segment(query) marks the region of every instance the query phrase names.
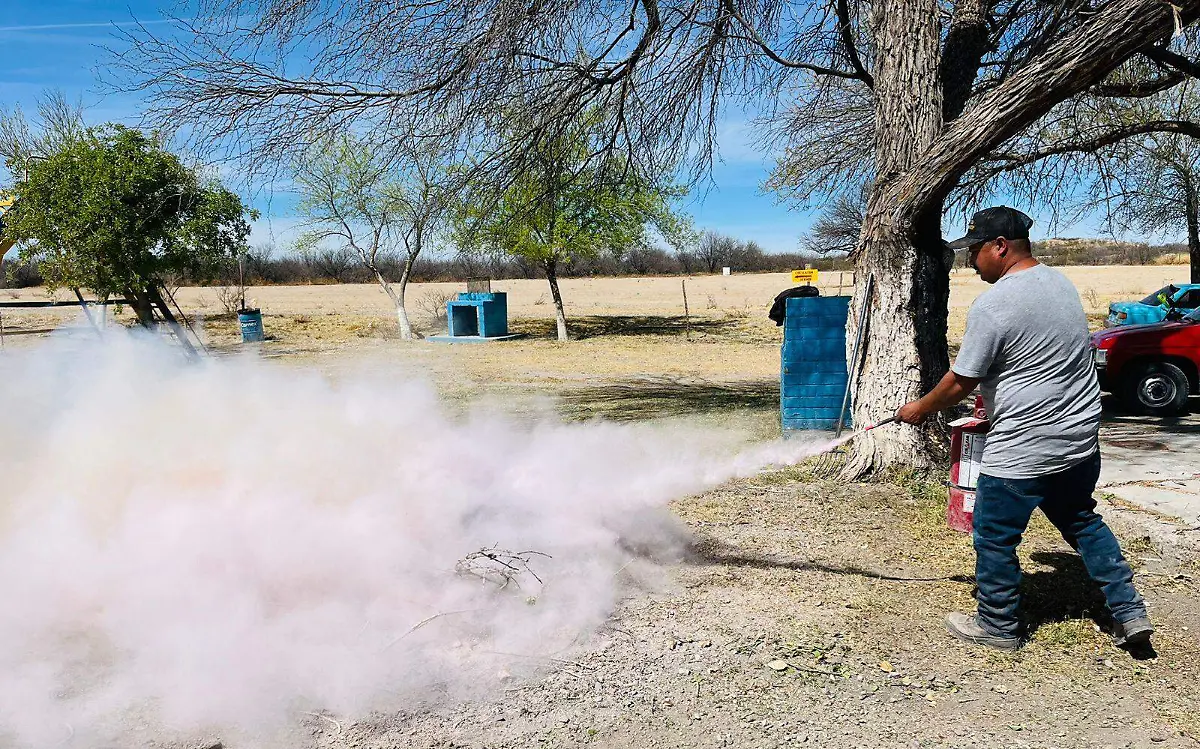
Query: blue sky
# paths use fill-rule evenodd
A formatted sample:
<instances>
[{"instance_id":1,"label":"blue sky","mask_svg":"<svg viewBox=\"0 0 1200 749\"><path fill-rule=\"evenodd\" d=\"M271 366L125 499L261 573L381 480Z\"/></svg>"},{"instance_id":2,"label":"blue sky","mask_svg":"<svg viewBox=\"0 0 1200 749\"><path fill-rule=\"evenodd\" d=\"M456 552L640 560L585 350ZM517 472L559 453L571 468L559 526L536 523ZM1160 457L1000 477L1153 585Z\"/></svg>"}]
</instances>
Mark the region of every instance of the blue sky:
<instances>
[{"instance_id":1,"label":"blue sky","mask_svg":"<svg viewBox=\"0 0 1200 749\"><path fill-rule=\"evenodd\" d=\"M168 8L171 0L44 0L9 0L0 19L0 44L7 65L0 69L0 102L7 110L19 104L28 114L35 109L37 98L47 90L58 89L84 102L90 122L117 121L136 126L142 106L136 98L103 93L96 74L107 58L102 47L116 45L113 24L128 24L135 18L144 23L162 23L160 8ZM812 221L813 213L791 210L760 190L772 162L748 144L748 125L732 119L722 128L721 161L714 168L711 184L687 206L701 228L720 231L745 240L755 240L771 252L796 250L798 237ZM253 243L273 239L284 245L293 234L294 220L288 214L289 198L277 195L272 199L259 198L257 207L265 214L254 228ZM1057 227L1057 234L1096 233L1095 227Z\"/></svg>"}]
</instances>

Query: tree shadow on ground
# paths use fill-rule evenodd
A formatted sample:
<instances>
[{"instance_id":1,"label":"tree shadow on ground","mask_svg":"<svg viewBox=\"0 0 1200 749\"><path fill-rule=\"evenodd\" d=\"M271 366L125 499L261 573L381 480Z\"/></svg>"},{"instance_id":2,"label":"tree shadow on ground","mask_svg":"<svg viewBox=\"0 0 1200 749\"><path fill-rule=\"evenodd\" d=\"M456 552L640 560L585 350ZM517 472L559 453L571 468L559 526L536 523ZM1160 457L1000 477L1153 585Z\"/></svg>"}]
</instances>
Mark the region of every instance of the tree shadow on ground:
<instances>
[{"instance_id":1,"label":"tree shadow on ground","mask_svg":"<svg viewBox=\"0 0 1200 749\"><path fill-rule=\"evenodd\" d=\"M781 556L755 554L711 537L697 536L693 541L686 562L696 566L720 565L758 569L783 569L799 571L810 571L836 575L853 575L875 580L899 582L953 582L973 584L974 580L971 576L961 574L948 576L901 576L851 565L836 565Z\"/></svg>"},{"instance_id":2,"label":"tree shadow on ground","mask_svg":"<svg viewBox=\"0 0 1200 749\"><path fill-rule=\"evenodd\" d=\"M1195 396L1189 397L1189 415L1169 417L1161 416L1148 416L1135 413L1122 404L1120 400L1109 394L1105 394L1102 398L1103 411L1102 416L1102 424L1109 426L1120 425L1136 425L1149 431L1165 434L1200 434L1200 397Z\"/></svg>"},{"instance_id":3,"label":"tree shadow on ground","mask_svg":"<svg viewBox=\"0 0 1200 749\"><path fill-rule=\"evenodd\" d=\"M1115 625L1098 585L1091 579L1079 554L1063 551L1037 551L1030 555L1030 561L1051 568L1024 573L1021 589L1021 604L1029 635L1045 624L1071 620L1089 619L1104 632L1112 632ZM1152 658L1157 656L1150 644L1143 647L1129 648L1128 652L1136 659Z\"/></svg>"},{"instance_id":4,"label":"tree shadow on ground","mask_svg":"<svg viewBox=\"0 0 1200 749\"><path fill-rule=\"evenodd\" d=\"M647 378L627 381L574 388L561 394L560 400L565 410L573 414L591 417L603 417L614 420L631 421L725 410L778 410L780 393L778 380L756 380L733 383L724 383L696 380L679 380L667 378Z\"/></svg>"},{"instance_id":5,"label":"tree shadow on ground","mask_svg":"<svg viewBox=\"0 0 1200 749\"><path fill-rule=\"evenodd\" d=\"M690 333L694 335L711 335L732 333L740 329L740 319L733 318L692 317L688 319L683 316L647 316L614 315L610 316L581 316L568 318L568 329L573 340L579 340L607 336L673 335L684 336ZM536 338L553 338L557 335L556 322L552 319L523 319L513 320L510 326L510 331L523 333Z\"/></svg>"}]
</instances>

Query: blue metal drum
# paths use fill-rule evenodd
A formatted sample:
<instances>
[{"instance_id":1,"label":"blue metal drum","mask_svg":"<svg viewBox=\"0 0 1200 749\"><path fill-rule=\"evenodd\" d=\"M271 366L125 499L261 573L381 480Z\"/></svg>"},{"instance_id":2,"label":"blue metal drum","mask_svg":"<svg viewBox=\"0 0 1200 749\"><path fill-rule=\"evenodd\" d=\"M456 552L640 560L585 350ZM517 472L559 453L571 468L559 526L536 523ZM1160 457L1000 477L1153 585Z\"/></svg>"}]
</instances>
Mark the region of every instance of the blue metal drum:
<instances>
[{"instance_id":1,"label":"blue metal drum","mask_svg":"<svg viewBox=\"0 0 1200 749\"><path fill-rule=\"evenodd\" d=\"M847 381L846 344L845 335L850 298L842 296L787 298L781 361L781 422L784 430L836 430ZM843 424L850 426L849 406Z\"/></svg>"}]
</instances>

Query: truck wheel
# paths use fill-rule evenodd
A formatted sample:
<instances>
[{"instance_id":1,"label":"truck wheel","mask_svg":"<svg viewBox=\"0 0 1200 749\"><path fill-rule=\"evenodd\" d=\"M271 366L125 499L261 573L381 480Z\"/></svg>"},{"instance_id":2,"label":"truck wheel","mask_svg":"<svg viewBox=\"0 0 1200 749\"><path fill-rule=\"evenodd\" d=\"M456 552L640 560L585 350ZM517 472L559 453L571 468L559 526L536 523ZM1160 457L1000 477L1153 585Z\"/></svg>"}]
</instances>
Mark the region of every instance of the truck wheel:
<instances>
[{"instance_id":1,"label":"truck wheel","mask_svg":"<svg viewBox=\"0 0 1200 749\"><path fill-rule=\"evenodd\" d=\"M1173 364L1164 362L1156 362L1137 367L1124 378L1124 390L1122 399L1128 407L1141 413L1158 416L1170 416L1186 413L1190 387L1187 377L1181 369Z\"/></svg>"}]
</instances>

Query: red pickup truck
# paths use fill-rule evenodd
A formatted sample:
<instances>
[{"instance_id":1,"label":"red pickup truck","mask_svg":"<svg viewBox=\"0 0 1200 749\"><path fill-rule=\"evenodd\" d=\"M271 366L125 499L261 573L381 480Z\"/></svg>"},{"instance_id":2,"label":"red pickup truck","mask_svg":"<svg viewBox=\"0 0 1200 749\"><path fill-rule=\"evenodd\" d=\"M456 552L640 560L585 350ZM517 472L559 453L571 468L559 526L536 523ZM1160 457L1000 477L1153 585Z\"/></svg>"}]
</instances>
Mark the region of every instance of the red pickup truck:
<instances>
[{"instance_id":1,"label":"red pickup truck","mask_svg":"<svg viewBox=\"0 0 1200 749\"><path fill-rule=\"evenodd\" d=\"M1187 412L1189 394L1200 392L1200 308L1186 315L1172 314L1166 322L1104 329L1091 335L1093 356L1102 390L1116 394L1125 406L1132 410L1153 415L1177 415Z\"/></svg>"}]
</instances>

